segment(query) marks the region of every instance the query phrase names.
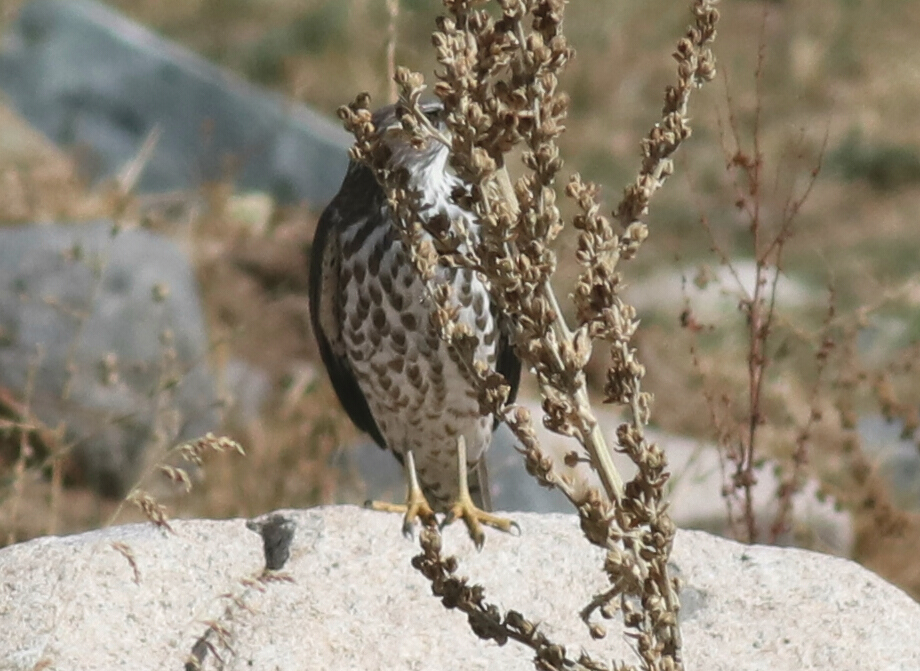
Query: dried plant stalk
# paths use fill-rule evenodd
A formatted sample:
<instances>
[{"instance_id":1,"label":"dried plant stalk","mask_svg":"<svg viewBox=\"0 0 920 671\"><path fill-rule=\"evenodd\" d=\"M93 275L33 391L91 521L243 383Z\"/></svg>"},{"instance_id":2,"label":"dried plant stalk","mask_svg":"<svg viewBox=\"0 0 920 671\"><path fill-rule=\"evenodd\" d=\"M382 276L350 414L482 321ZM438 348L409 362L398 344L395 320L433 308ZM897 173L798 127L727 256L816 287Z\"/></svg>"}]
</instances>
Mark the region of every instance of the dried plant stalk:
<instances>
[{"instance_id":1,"label":"dried plant stalk","mask_svg":"<svg viewBox=\"0 0 920 671\"><path fill-rule=\"evenodd\" d=\"M371 166L384 187L412 261L423 278L430 281L438 264L475 270L488 284L492 301L514 320L514 346L525 367L535 372L543 396L544 425L552 431L576 438L584 447L590 464L598 472L604 492L589 487L575 488L540 449L527 412L519 407L504 408L507 390L499 375L474 358L476 336L453 321L449 287L429 285L429 294L438 307L437 326L479 385L481 412L503 417L522 444L528 471L543 484L560 488L577 508L588 541L608 550L604 568L612 586L584 609L585 621L617 599L646 669L681 669L677 581L670 577L667 563L675 530L661 497L668 476L663 452L644 438L652 397L640 388L644 371L630 342L637 326L635 310L619 297L618 262L633 258L649 232L642 221L651 198L673 171L671 156L690 133L686 113L690 91L714 76L714 60L709 49L718 15L711 1L697 0L692 4L694 23L677 47L678 82L666 90L663 118L642 142L643 160L638 176L613 214L622 231L599 212L597 187L573 176L564 192L581 208L573 223L579 231L577 259L582 268L573 296L579 325L569 328L550 283L557 261L550 245L563 229L554 186L563 163L556 142L564 127L568 98L557 90L558 76L573 53L562 32L563 0L498 0L502 15L496 19L472 0L443 0L447 12L439 18L433 40L440 69L434 91L445 107L447 134L432 126L418 105L425 84L421 75L397 68L402 129L416 146L438 141L450 146L450 165L468 187L455 191L454 202L475 216L476 231L459 221L434 223L419 214L426 208L406 173L390 170L388 149L373 126L367 95L339 111L346 126L357 138L351 156ZM638 465L637 477L624 484L613 463L588 397L584 370L596 341L607 341L614 357L605 388L605 401L625 405L630 419L617 429L617 447ZM481 587L472 588L465 603L475 634L487 638L505 637L528 643L482 601ZM439 556L440 542L431 529L422 538L424 552L415 563L439 591L456 565ZM525 175L512 182L505 168L505 156L520 144ZM562 651L556 661L538 655L537 668L575 668ZM579 668L608 668L584 658ZM599 625L590 625L592 635L604 635Z\"/></svg>"}]
</instances>

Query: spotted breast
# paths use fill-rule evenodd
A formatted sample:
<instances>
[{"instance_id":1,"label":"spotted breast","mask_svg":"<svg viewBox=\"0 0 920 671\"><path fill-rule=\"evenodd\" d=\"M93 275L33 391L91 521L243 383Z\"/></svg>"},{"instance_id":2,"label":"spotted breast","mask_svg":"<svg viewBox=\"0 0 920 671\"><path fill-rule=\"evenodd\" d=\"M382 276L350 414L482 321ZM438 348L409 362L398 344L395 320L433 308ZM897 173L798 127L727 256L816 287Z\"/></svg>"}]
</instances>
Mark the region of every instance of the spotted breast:
<instances>
[{"instance_id":1,"label":"spotted breast","mask_svg":"<svg viewBox=\"0 0 920 671\"><path fill-rule=\"evenodd\" d=\"M339 192L321 216L311 252L311 318L323 358L340 401L356 425L401 459L411 449L424 494L435 510L444 510L458 495L457 437L464 437L469 469L479 465L490 443L495 420L480 415L476 392L456 352L443 341L430 321L434 306L430 293L407 255L383 191L368 166L352 162ZM506 376L514 397L521 369L484 284L472 270L440 267L433 281L452 285L458 320L470 327L479 339L477 357ZM451 192L461 183L447 166L448 148L433 141L420 149L398 139L390 143L393 165L407 168L411 185L422 192L421 218L444 214L451 220L464 216L475 235L476 223L451 201ZM395 112L391 106L375 113L375 125L379 130L395 123ZM484 507L488 505L487 492L481 492Z\"/></svg>"}]
</instances>

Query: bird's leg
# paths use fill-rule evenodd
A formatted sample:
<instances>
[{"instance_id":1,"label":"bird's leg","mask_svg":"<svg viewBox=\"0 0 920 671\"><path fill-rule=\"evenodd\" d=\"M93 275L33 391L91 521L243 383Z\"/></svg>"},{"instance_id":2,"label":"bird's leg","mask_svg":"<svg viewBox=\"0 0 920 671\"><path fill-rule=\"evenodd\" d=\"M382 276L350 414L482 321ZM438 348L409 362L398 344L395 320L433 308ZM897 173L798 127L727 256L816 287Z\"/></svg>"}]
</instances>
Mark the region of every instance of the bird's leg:
<instances>
[{"instance_id":1,"label":"bird's leg","mask_svg":"<svg viewBox=\"0 0 920 671\"><path fill-rule=\"evenodd\" d=\"M370 503L370 507L375 510L387 512L397 512L404 513L403 534L408 537L412 536L414 523L417 518L427 525L436 523L435 513L426 499L418 481L412 450L407 450L404 455L404 465L406 473L407 489L406 501L405 505L374 501Z\"/></svg>"},{"instance_id":2,"label":"bird's leg","mask_svg":"<svg viewBox=\"0 0 920 671\"><path fill-rule=\"evenodd\" d=\"M514 530L520 531L518 525L512 521L492 514L477 507L470 496L469 490L465 438L460 436L457 442L457 452L459 479L459 493L446 515L442 527L449 524L458 518L462 518L477 549L481 549L484 543L484 535L482 524L507 532Z\"/></svg>"}]
</instances>

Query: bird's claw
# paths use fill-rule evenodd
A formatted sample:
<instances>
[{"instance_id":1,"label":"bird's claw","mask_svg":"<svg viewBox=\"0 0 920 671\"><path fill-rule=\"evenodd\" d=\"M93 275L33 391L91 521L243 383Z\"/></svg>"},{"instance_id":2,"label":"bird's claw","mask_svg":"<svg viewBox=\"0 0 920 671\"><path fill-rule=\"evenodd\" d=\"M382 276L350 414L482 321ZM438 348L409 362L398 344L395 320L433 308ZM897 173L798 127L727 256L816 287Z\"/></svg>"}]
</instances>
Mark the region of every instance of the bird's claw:
<instances>
[{"instance_id":1,"label":"bird's claw","mask_svg":"<svg viewBox=\"0 0 920 671\"><path fill-rule=\"evenodd\" d=\"M412 451L407 451L404 456L408 487L407 490L406 501L404 505L381 502L373 502L371 507L378 511L403 513L404 517L402 531L404 536L412 539L415 521L420 520L425 526L435 526L437 523L434 511L427 500L419 484L415 469L414 458Z\"/></svg>"},{"instance_id":2,"label":"bird's claw","mask_svg":"<svg viewBox=\"0 0 920 671\"><path fill-rule=\"evenodd\" d=\"M450 508L440 526L442 529L458 519L462 519L477 549L481 550L484 544L485 537L482 527L483 525L498 529L505 532L520 536L520 527L516 522L482 510L473 503L469 496L461 494L459 498Z\"/></svg>"},{"instance_id":3,"label":"bird's claw","mask_svg":"<svg viewBox=\"0 0 920 671\"><path fill-rule=\"evenodd\" d=\"M368 502L368 507L377 511L403 514L402 532L405 537L411 539L414 535L414 528L416 520L420 520L423 525L436 525L435 513L419 489L414 495L411 491L405 504L395 504L386 502L374 501Z\"/></svg>"},{"instance_id":4,"label":"bird's claw","mask_svg":"<svg viewBox=\"0 0 920 671\"><path fill-rule=\"evenodd\" d=\"M402 530L404 536L411 539L414 535L415 520L420 520L423 525L428 526L433 526L437 524L435 513L421 491L417 489L416 496L411 496L406 506Z\"/></svg>"}]
</instances>

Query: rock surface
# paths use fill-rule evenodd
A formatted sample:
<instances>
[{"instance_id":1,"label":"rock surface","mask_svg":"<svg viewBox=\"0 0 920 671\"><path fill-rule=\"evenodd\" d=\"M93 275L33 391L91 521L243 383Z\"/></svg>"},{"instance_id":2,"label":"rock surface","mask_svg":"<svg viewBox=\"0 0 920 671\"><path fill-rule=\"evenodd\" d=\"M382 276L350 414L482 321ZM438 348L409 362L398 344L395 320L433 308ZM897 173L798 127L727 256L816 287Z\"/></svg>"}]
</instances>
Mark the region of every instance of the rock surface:
<instances>
[{"instance_id":1,"label":"rock surface","mask_svg":"<svg viewBox=\"0 0 920 671\"><path fill-rule=\"evenodd\" d=\"M148 231L127 230L114 234L109 220L90 223L0 227L0 382L29 404L36 416L51 428L63 421L84 479L104 494L122 496L143 464L145 448L158 441L172 442L199 436L219 424L214 384L206 365L208 344L195 276L186 255L172 241Z\"/></svg>"},{"instance_id":2,"label":"rock surface","mask_svg":"<svg viewBox=\"0 0 920 671\"><path fill-rule=\"evenodd\" d=\"M461 614L445 610L430 594L426 581L409 567L418 546L402 538L397 517L348 507L331 507L302 511L281 511L270 560L291 578L246 589L241 582L259 573L266 564L262 540L241 521L173 521L175 534L166 534L147 524L119 527L71 537L39 539L0 550L0 668L12 670L52 669L181 668L198 642L205 669L498 669L532 669L529 651L511 643L503 647L475 640ZM920 668L920 606L899 590L852 562L799 550L740 545L699 532L680 531L672 560L684 582L681 616L686 668L712 671L903 670ZM603 659L633 660L614 619L604 641L590 641L576 613L605 581L598 569L603 555L582 539L574 516L515 514L521 537L488 532L485 549L478 554L458 524L445 533L445 553L460 557L459 573L485 585L487 598L504 609L514 608L539 621L547 634L577 651L582 647ZM222 668L201 639L213 621L223 626L229 648L210 638L223 660ZM227 594L237 595L246 607L234 604ZM293 532L288 559L284 540Z\"/></svg>"},{"instance_id":3,"label":"rock surface","mask_svg":"<svg viewBox=\"0 0 920 671\"><path fill-rule=\"evenodd\" d=\"M320 208L336 193L346 168L350 137L334 123L307 108L261 90L96 2L85 0L36 0L26 4L4 38L0 50L0 87L23 116L59 145L77 150L89 177L108 177L136 155L147 136L156 126L160 132L158 144L138 184L140 190L156 191L193 188L203 181L233 177L240 188L267 191L283 202L304 200Z\"/></svg>"}]
</instances>

